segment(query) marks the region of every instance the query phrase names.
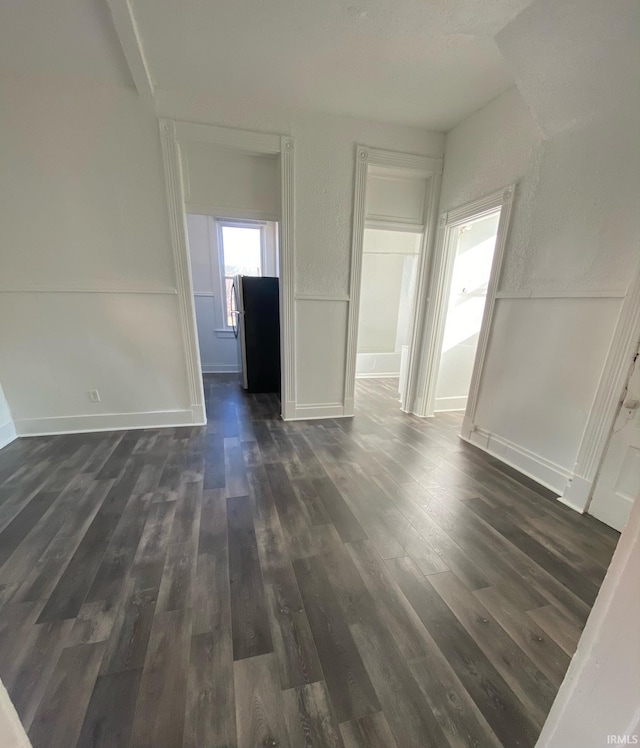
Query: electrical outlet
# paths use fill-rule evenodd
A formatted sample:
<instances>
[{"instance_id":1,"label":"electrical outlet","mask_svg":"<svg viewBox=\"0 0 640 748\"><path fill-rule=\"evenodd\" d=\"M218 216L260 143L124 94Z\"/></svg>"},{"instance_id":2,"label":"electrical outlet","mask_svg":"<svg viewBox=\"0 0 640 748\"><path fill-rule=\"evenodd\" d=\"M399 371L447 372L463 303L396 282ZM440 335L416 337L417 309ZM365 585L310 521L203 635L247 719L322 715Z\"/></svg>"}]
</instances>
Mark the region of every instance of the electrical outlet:
<instances>
[{"instance_id":1,"label":"electrical outlet","mask_svg":"<svg viewBox=\"0 0 640 748\"><path fill-rule=\"evenodd\" d=\"M89 394L89 399L93 402L100 402L101 400L100 395L98 390L90 390L88 394Z\"/></svg>"}]
</instances>

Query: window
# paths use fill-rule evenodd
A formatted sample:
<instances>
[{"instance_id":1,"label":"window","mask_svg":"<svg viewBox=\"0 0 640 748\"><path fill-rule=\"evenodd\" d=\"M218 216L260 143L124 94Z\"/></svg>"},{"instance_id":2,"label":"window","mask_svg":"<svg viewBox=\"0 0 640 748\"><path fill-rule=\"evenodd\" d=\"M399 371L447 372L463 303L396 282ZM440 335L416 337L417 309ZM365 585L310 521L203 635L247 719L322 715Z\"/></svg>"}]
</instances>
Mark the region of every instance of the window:
<instances>
[{"instance_id":1,"label":"window","mask_svg":"<svg viewBox=\"0 0 640 748\"><path fill-rule=\"evenodd\" d=\"M225 223L219 223L221 274L224 281L225 304L224 309L224 319L226 327L231 327L233 323L231 312L231 296L234 277L239 274L251 276L262 276L262 261L264 241L264 229L263 225L249 224L245 225Z\"/></svg>"}]
</instances>

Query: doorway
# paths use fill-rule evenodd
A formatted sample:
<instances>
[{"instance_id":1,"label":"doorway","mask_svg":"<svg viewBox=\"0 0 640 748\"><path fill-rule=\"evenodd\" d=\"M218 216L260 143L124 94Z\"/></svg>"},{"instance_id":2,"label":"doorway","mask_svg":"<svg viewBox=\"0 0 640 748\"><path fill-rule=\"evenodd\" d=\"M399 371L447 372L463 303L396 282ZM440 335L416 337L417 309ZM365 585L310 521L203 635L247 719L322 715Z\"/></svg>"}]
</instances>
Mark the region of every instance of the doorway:
<instances>
[{"instance_id":1,"label":"doorway","mask_svg":"<svg viewBox=\"0 0 640 748\"><path fill-rule=\"evenodd\" d=\"M356 378L387 378L395 380L394 386L399 400L406 385L406 376L414 305L418 263L423 236L422 232L401 231L377 228L365 228L364 233L356 369Z\"/></svg>"},{"instance_id":2,"label":"doorway","mask_svg":"<svg viewBox=\"0 0 640 748\"><path fill-rule=\"evenodd\" d=\"M621 400L620 406L599 471L588 512L604 523L621 532L627 524L633 503L640 495L640 347L634 355L631 372Z\"/></svg>"},{"instance_id":3,"label":"doorway","mask_svg":"<svg viewBox=\"0 0 640 748\"><path fill-rule=\"evenodd\" d=\"M427 304L426 281L430 251L435 231L435 220L442 168L442 159L371 148L360 145L356 147L356 163L350 281L349 285L347 347L345 362L344 415L353 416L356 378L379 377L383 374L398 377L399 409L413 413L413 399L417 384L421 343L420 336Z\"/></svg>"},{"instance_id":4,"label":"doorway","mask_svg":"<svg viewBox=\"0 0 640 748\"><path fill-rule=\"evenodd\" d=\"M449 291L435 384L434 412L453 411L465 411L467 404L468 396L482 323L495 248L501 209L458 225L452 236L450 280L448 284Z\"/></svg>"},{"instance_id":5,"label":"doorway","mask_svg":"<svg viewBox=\"0 0 640 748\"><path fill-rule=\"evenodd\" d=\"M241 369L240 357L241 353L234 330L233 301L233 283L237 275L262 277L269 276L278 277L278 261L277 222L242 219L187 213L187 229L198 343L200 352L201 370L203 374L239 373Z\"/></svg>"},{"instance_id":6,"label":"doorway","mask_svg":"<svg viewBox=\"0 0 640 748\"><path fill-rule=\"evenodd\" d=\"M461 437L467 439L473 430L477 398L485 355L488 343L515 190L515 184L468 204L441 214L429 287L429 307L422 333L422 367L414 412L421 417L432 417L436 412L457 411L464 414Z\"/></svg>"},{"instance_id":7,"label":"doorway","mask_svg":"<svg viewBox=\"0 0 640 748\"><path fill-rule=\"evenodd\" d=\"M278 222L278 270L279 282L278 305L278 322L280 330L280 405L282 417L286 420L295 417L295 362L294 237L294 168L295 150L294 139L287 135L264 133L165 119L160 119L159 123L176 279L176 286L188 382L188 395L194 424L206 424L205 401L188 241L187 214L231 217L243 220L257 219Z\"/></svg>"}]
</instances>

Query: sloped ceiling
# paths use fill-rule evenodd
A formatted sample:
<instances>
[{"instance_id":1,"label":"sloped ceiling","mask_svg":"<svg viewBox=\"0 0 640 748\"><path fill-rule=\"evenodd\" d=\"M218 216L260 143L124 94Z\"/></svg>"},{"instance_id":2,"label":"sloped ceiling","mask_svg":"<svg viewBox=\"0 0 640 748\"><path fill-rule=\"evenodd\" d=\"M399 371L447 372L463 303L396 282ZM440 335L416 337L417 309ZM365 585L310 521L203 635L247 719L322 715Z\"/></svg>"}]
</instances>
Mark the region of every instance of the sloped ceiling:
<instances>
[{"instance_id":1,"label":"sloped ceiling","mask_svg":"<svg viewBox=\"0 0 640 748\"><path fill-rule=\"evenodd\" d=\"M640 1L632 0L321 0L129 0L151 79L158 89L191 95L252 102L417 125L436 130L448 130L515 82L546 136L572 128L607 110L637 114L640 101ZM0 73L71 76L121 86L133 85L106 0L4 0L0 5ZM127 0L108 0L124 8L128 16Z\"/></svg>"},{"instance_id":2,"label":"sloped ceiling","mask_svg":"<svg viewBox=\"0 0 640 748\"><path fill-rule=\"evenodd\" d=\"M402 0L270 0L222 0L215 2L172 0L132 0L132 6L154 83L160 89L179 91L191 90L226 99L244 98L269 104L425 126L437 130L447 129L513 84L512 80L491 36L527 5L528 0L493 0L480 3L469 0Z\"/></svg>"},{"instance_id":3,"label":"sloped ceiling","mask_svg":"<svg viewBox=\"0 0 640 748\"><path fill-rule=\"evenodd\" d=\"M525 10L496 34L496 42L524 98L546 137L577 127L582 127L595 118L606 116L624 117L640 115L640 2L633 0L535 0Z\"/></svg>"}]
</instances>

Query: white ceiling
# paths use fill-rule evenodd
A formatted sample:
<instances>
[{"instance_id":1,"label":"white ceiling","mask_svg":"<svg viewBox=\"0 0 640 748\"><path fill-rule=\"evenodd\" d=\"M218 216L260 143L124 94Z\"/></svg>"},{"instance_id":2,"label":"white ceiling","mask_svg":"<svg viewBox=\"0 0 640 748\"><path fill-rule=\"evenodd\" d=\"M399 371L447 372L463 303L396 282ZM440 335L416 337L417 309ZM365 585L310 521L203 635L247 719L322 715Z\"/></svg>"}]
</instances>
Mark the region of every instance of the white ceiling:
<instances>
[{"instance_id":1,"label":"white ceiling","mask_svg":"<svg viewBox=\"0 0 640 748\"><path fill-rule=\"evenodd\" d=\"M0 71L21 75L55 75L83 78L110 84L132 86L133 82L121 50L105 0L0 0Z\"/></svg>"},{"instance_id":2,"label":"white ceiling","mask_svg":"<svg viewBox=\"0 0 640 748\"><path fill-rule=\"evenodd\" d=\"M292 0L130 0L152 79L159 89L281 106L418 125L445 131L514 83L492 38L532 0ZM23 74L76 76L118 85L132 85L105 0L1 0L0 5L0 71Z\"/></svg>"},{"instance_id":3,"label":"white ceiling","mask_svg":"<svg viewBox=\"0 0 640 748\"><path fill-rule=\"evenodd\" d=\"M513 84L492 36L528 4L528 0L345 0L159 0L132 0L132 5L149 67L157 88L200 91L217 97L258 101L282 106L426 126L436 130L446 130Z\"/></svg>"}]
</instances>

